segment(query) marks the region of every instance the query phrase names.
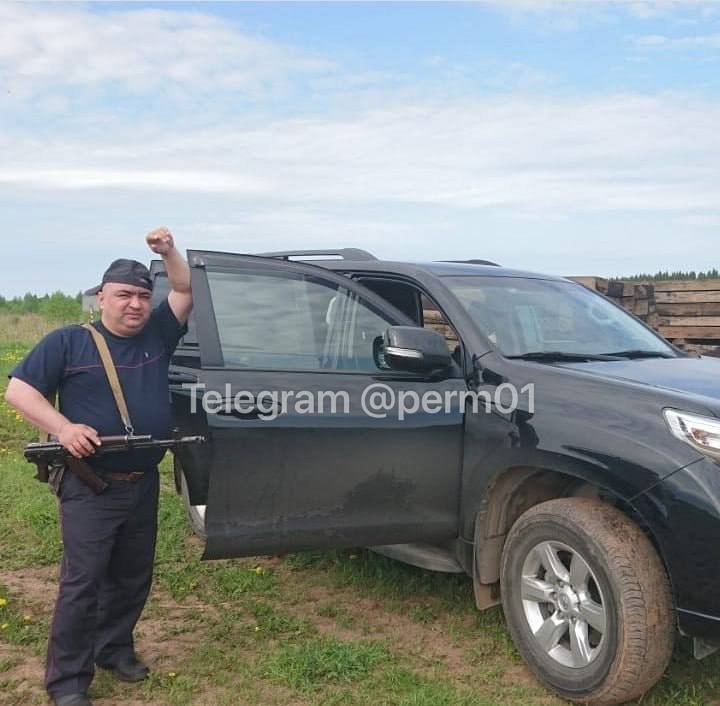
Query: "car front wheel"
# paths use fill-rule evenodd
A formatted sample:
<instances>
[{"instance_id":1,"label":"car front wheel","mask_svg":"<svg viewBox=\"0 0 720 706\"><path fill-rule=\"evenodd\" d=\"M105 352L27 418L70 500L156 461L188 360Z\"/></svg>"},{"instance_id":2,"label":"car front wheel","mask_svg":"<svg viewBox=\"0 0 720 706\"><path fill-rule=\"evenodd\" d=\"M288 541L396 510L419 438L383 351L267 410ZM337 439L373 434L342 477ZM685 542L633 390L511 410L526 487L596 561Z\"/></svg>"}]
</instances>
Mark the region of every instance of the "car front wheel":
<instances>
[{"instance_id":1,"label":"car front wheel","mask_svg":"<svg viewBox=\"0 0 720 706\"><path fill-rule=\"evenodd\" d=\"M516 646L536 675L563 698L597 706L620 704L642 695L661 677L671 657L675 633L669 583L662 563L653 546L640 528L618 510L596 499L565 498L545 502L528 510L514 523L504 546L501 573L502 600L507 623Z\"/></svg>"}]
</instances>

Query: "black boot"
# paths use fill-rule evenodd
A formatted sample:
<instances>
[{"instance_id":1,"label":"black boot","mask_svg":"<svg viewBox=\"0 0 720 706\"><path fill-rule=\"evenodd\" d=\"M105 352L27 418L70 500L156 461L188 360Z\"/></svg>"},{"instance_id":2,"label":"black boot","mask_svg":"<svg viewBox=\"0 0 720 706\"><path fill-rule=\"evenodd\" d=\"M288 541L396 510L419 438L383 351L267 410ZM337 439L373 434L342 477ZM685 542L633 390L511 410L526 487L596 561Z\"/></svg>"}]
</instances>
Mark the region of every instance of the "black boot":
<instances>
[{"instance_id":1,"label":"black boot","mask_svg":"<svg viewBox=\"0 0 720 706\"><path fill-rule=\"evenodd\" d=\"M136 682L144 680L149 674L149 668L135 656L113 665L107 665L97 664L100 668L112 671L119 680L127 682Z\"/></svg>"}]
</instances>

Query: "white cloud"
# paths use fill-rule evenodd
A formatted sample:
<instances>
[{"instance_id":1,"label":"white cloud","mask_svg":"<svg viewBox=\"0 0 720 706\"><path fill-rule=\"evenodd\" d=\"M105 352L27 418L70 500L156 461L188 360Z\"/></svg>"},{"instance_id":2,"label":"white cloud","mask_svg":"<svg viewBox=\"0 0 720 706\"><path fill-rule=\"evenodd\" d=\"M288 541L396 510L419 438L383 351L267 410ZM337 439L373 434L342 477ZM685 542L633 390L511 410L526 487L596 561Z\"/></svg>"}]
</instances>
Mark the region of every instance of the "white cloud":
<instances>
[{"instance_id":1,"label":"white cloud","mask_svg":"<svg viewBox=\"0 0 720 706\"><path fill-rule=\"evenodd\" d=\"M515 11L521 11L534 13L565 12L569 10L587 10L612 9L627 12L639 18L648 19L666 15L681 9L692 9L700 12L712 14L716 7L716 0L480 0L481 4L500 7Z\"/></svg>"},{"instance_id":2,"label":"white cloud","mask_svg":"<svg viewBox=\"0 0 720 706\"><path fill-rule=\"evenodd\" d=\"M678 37L669 37L662 35L646 35L635 38L636 45L643 48L655 48L673 50L693 50L720 49L720 32L715 34Z\"/></svg>"},{"instance_id":3,"label":"white cloud","mask_svg":"<svg viewBox=\"0 0 720 706\"><path fill-rule=\"evenodd\" d=\"M291 74L324 72L332 68L330 63L307 53L254 36L218 18L200 12L151 9L93 12L80 8L37 6L18 3L2 3L0 7L0 73L5 90L21 96L25 96L60 87L99 87L104 84L138 93L178 86L193 92L219 90L256 90L269 83L280 81Z\"/></svg>"},{"instance_id":4,"label":"white cloud","mask_svg":"<svg viewBox=\"0 0 720 706\"><path fill-rule=\"evenodd\" d=\"M189 242L203 242L207 248L216 248L230 251L259 252L285 249L332 248L357 246L381 253L392 243L406 243L418 238L445 237L451 234L451 227L442 223L420 224L409 219L396 222L366 213L359 214L351 219L336 210L321 207L314 209L290 206L284 208L230 213L230 219L224 222L202 221L190 221L182 223L182 230Z\"/></svg>"},{"instance_id":5,"label":"white cloud","mask_svg":"<svg viewBox=\"0 0 720 706\"><path fill-rule=\"evenodd\" d=\"M699 213L697 214L684 216L677 219L677 222L698 227L716 228L720 227L720 213Z\"/></svg>"},{"instance_id":6,"label":"white cloud","mask_svg":"<svg viewBox=\"0 0 720 706\"><path fill-rule=\"evenodd\" d=\"M256 196L270 191L270 185L256 176L239 173L224 173L220 171L174 170L99 168L38 168L34 169L18 168L0 169L0 183L46 189L80 190L102 188L116 188L145 191L145 190L176 191L212 193L216 192L233 193L239 196Z\"/></svg>"},{"instance_id":7,"label":"white cloud","mask_svg":"<svg viewBox=\"0 0 720 706\"><path fill-rule=\"evenodd\" d=\"M720 205L717 165L720 161L720 103L692 102L676 94L651 98L619 95L594 98L499 97L441 103L391 104L357 114L273 120L264 124L228 120L204 129L142 124L93 135L59 134L41 138L0 133L3 162L0 180L9 185L57 190L92 188L131 189L225 194L242 199L262 199L267 209L296 208L300 205L422 205L466 209L500 209L561 217L567 213L628 211L715 211Z\"/></svg>"},{"instance_id":8,"label":"white cloud","mask_svg":"<svg viewBox=\"0 0 720 706\"><path fill-rule=\"evenodd\" d=\"M481 4L493 7L512 21L517 22L523 21L529 18L534 22L541 20L543 28L562 32L575 31L582 23L604 21L606 7L609 3L590 0L486 0Z\"/></svg>"},{"instance_id":9,"label":"white cloud","mask_svg":"<svg viewBox=\"0 0 720 706\"><path fill-rule=\"evenodd\" d=\"M646 35L633 39L638 46L651 47L663 46L669 41L667 37L660 35Z\"/></svg>"},{"instance_id":10,"label":"white cloud","mask_svg":"<svg viewBox=\"0 0 720 706\"><path fill-rule=\"evenodd\" d=\"M710 16L717 10L715 0L615 0L616 7L623 7L631 14L640 19L646 19L650 20L669 15L678 11L685 11L692 10L703 16Z\"/></svg>"},{"instance_id":11,"label":"white cloud","mask_svg":"<svg viewBox=\"0 0 720 706\"><path fill-rule=\"evenodd\" d=\"M481 4L493 7L517 21L528 17L534 20L541 20L544 28L562 31L573 31L584 25L616 23L625 18L638 21L650 21L669 18L686 23L696 23L706 21L716 16L720 11L716 0L481 0Z\"/></svg>"},{"instance_id":12,"label":"white cloud","mask_svg":"<svg viewBox=\"0 0 720 706\"><path fill-rule=\"evenodd\" d=\"M355 246L400 259L482 257L539 270L612 274L627 269L705 268L719 214L720 102L676 94L561 97L563 84L529 64L480 58L465 64L436 54L414 68L399 68L388 59L358 61L356 52L334 49L348 67L249 33L241 26L199 10L105 6L0 4L0 231L11 262L26 263L27 242L35 243L32 272L16 268L4 273L3 288L23 293L42 260L48 287L72 291L87 285L87 268L101 272L109 255L146 257L142 233L156 223L176 227L184 246L252 252L285 248ZM676 11L679 3L611 3L505 0L495 6L537 26L570 29L581 22L609 23ZM632 58L649 61L674 38L654 23ZM711 10L697 3L698 13L677 12L683 22ZM709 45L712 34L691 38Z\"/></svg>"}]
</instances>

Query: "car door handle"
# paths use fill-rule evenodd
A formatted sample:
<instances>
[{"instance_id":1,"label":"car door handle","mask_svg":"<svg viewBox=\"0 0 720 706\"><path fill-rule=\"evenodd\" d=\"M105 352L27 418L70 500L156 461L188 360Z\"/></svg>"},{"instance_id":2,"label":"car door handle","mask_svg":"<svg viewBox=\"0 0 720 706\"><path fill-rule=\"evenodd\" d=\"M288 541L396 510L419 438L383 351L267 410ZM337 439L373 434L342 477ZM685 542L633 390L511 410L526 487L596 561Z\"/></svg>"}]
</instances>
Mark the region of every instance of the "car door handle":
<instances>
[{"instance_id":1,"label":"car door handle","mask_svg":"<svg viewBox=\"0 0 720 706\"><path fill-rule=\"evenodd\" d=\"M252 420L268 416L277 416L281 410L280 406L273 405L269 407L265 405L261 408L256 406L252 407L245 406L242 410L232 408L231 406L218 409L215 413L219 416L232 417L243 420Z\"/></svg>"},{"instance_id":2,"label":"car door handle","mask_svg":"<svg viewBox=\"0 0 720 706\"><path fill-rule=\"evenodd\" d=\"M196 383L198 380L197 376L193 374L176 371L168 371L168 384Z\"/></svg>"}]
</instances>

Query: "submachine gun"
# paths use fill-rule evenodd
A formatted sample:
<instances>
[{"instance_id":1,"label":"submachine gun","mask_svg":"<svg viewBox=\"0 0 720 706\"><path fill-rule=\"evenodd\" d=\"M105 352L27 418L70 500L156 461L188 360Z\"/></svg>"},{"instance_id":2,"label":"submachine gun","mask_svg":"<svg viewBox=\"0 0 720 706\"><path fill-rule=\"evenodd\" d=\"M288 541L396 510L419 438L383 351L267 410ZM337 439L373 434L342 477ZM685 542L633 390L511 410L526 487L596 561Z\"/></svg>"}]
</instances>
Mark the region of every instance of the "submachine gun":
<instances>
[{"instance_id":1,"label":"submachine gun","mask_svg":"<svg viewBox=\"0 0 720 706\"><path fill-rule=\"evenodd\" d=\"M97 474L85 460L76 458L57 441L28 443L24 448L25 459L37 466L36 479L46 483L55 472L65 467L76 475L98 495L108 487L108 483ZM147 449L175 449L179 447L200 444L206 441L205 436L176 436L171 439L155 439L150 435L127 435L100 437L101 445L96 448L93 456Z\"/></svg>"}]
</instances>

